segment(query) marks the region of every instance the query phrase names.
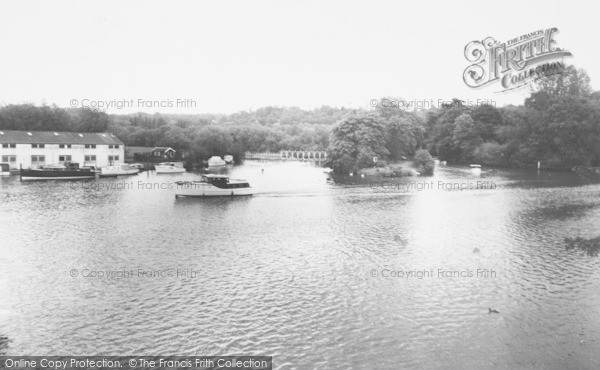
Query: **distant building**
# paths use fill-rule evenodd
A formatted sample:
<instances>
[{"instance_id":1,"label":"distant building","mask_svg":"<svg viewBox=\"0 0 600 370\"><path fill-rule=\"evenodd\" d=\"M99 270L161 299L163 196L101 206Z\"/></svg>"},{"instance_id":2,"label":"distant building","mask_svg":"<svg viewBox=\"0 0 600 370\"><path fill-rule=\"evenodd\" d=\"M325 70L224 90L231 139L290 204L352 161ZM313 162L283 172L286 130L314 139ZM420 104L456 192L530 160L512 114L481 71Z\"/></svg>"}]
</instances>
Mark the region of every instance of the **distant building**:
<instances>
[{"instance_id":1,"label":"distant building","mask_svg":"<svg viewBox=\"0 0 600 370\"><path fill-rule=\"evenodd\" d=\"M60 164L66 162L74 162L84 166L93 165L99 167L103 167L124 162L124 143L112 133L63 132L45 131L24 131L0 130L0 161L9 164L12 169L23 167L27 168L50 164Z\"/></svg>"},{"instance_id":2,"label":"distant building","mask_svg":"<svg viewBox=\"0 0 600 370\"><path fill-rule=\"evenodd\" d=\"M177 153L173 148L169 147L156 147L152 150L151 154L152 158L156 159L167 160L172 160L176 159L177 155Z\"/></svg>"},{"instance_id":3,"label":"distant building","mask_svg":"<svg viewBox=\"0 0 600 370\"><path fill-rule=\"evenodd\" d=\"M182 157L177 151L170 147L127 147L125 153L127 159L135 162L148 163L148 162L155 163L163 162L168 161L178 161L182 159Z\"/></svg>"}]
</instances>

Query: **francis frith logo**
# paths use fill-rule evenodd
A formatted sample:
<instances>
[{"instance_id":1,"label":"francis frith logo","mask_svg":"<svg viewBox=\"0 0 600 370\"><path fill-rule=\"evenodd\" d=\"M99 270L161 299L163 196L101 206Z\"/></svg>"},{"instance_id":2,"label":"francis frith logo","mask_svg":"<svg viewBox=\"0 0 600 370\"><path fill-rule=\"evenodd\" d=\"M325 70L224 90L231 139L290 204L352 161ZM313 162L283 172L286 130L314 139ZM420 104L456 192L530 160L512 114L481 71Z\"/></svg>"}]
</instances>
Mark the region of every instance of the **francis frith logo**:
<instances>
[{"instance_id":1,"label":"francis frith logo","mask_svg":"<svg viewBox=\"0 0 600 370\"><path fill-rule=\"evenodd\" d=\"M473 41L466 45L464 52L465 57L471 64L464 70L463 79L468 86L475 88L486 86L496 82L501 84L501 92L522 87L541 77L561 73L565 69L564 57L571 56L570 52L556 47L556 42L554 38L559 29L551 28L545 30L541 29L512 39L502 43L491 37L487 37L481 41Z\"/></svg>"}]
</instances>

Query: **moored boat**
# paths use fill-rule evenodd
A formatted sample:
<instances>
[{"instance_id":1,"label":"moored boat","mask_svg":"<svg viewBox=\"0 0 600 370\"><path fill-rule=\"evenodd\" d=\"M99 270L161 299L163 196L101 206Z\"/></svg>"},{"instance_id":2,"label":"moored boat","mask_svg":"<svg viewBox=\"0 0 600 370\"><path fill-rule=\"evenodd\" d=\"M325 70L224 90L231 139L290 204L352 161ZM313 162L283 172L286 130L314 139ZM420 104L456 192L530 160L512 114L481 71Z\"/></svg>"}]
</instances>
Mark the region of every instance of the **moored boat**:
<instances>
[{"instance_id":1,"label":"moored boat","mask_svg":"<svg viewBox=\"0 0 600 370\"><path fill-rule=\"evenodd\" d=\"M102 168L100 176L105 177L113 177L125 175L131 175L139 173L140 170L131 166L127 164L123 164L119 165L115 165Z\"/></svg>"},{"instance_id":2,"label":"moored boat","mask_svg":"<svg viewBox=\"0 0 600 370\"><path fill-rule=\"evenodd\" d=\"M131 166L131 167L139 169L141 171L143 171L145 169L144 164L140 163L130 163L129 166Z\"/></svg>"},{"instance_id":3,"label":"moored boat","mask_svg":"<svg viewBox=\"0 0 600 370\"><path fill-rule=\"evenodd\" d=\"M10 174L10 167L9 163L0 163L0 175L3 176L9 176Z\"/></svg>"},{"instance_id":4,"label":"moored boat","mask_svg":"<svg viewBox=\"0 0 600 370\"><path fill-rule=\"evenodd\" d=\"M208 161L208 165L209 167L222 166L226 165L226 163L221 157L217 156L212 156Z\"/></svg>"},{"instance_id":5,"label":"moored boat","mask_svg":"<svg viewBox=\"0 0 600 370\"><path fill-rule=\"evenodd\" d=\"M157 164L159 165L155 165L156 173L182 173L186 171L184 167L183 166L183 162L165 162L161 163Z\"/></svg>"},{"instance_id":6,"label":"moored boat","mask_svg":"<svg viewBox=\"0 0 600 370\"><path fill-rule=\"evenodd\" d=\"M78 163L65 162L64 165L49 165L38 168L30 169L20 169L20 178L22 181L33 180L67 180L90 179L95 178L95 173L88 169L79 168Z\"/></svg>"},{"instance_id":7,"label":"moored boat","mask_svg":"<svg viewBox=\"0 0 600 370\"><path fill-rule=\"evenodd\" d=\"M102 170L94 165L89 165L87 166L81 166L80 169L85 170L90 170L92 172L100 174Z\"/></svg>"},{"instance_id":8,"label":"moored boat","mask_svg":"<svg viewBox=\"0 0 600 370\"><path fill-rule=\"evenodd\" d=\"M207 197L230 196L246 196L254 194L254 190L246 180L230 179L227 175L204 174L199 181L178 181L175 191L175 196L178 197L182 196L187 197Z\"/></svg>"}]
</instances>

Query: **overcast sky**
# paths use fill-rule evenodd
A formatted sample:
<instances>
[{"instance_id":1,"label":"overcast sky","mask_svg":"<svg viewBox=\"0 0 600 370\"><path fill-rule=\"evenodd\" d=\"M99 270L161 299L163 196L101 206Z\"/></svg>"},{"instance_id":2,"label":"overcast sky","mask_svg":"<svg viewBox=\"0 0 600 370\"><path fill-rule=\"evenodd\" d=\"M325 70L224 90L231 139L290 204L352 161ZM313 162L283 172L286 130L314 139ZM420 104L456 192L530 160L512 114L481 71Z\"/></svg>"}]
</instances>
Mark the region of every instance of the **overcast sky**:
<instances>
[{"instance_id":1,"label":"overcast sky","mask_svg":"<svg viewBox=\"0 0 600 370\"><path fill-rule=\"evenodd\" d=\"M527 90L498 94L493 86L474 90L463 84L462 73L468 65L463 53L466 43L492 36L501 42L540 29L558 27L557 45L574 53L566 62L587 70L595 90L600 86L600 60L596 37L600 36L599 6L593 1L430 1L261 1L20 1L0 2L0 104L24 103L55 104L62 107L94 101L134 100L134 108L107 110L111 113L147 112L228 113L273 105L312 108L323 105L368 108L370 100L384 96L400 96L407 100L435 100L456 97L471 101L490 99L499 105L522 102ZM138 105L138 99L174 102L172 108L146 108ZM177 99L192 99L197 107L175 107Z\"/></svg>"}]
</instances>

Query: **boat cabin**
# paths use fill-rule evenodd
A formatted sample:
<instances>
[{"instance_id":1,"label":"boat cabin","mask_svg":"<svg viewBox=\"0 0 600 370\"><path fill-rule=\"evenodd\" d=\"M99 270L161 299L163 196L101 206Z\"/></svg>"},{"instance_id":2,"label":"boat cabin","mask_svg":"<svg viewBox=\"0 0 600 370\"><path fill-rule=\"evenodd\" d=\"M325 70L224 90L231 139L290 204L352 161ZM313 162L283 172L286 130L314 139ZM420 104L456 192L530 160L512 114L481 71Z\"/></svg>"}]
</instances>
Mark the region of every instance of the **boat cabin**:
<instances>
[{"instance_id":1,"label":"boat cabin","mask_svg":"<svg viewBox=\"0 0 600 370\"><path fill-rule=\"evenodd\" d=\"M52 171L91 171L90 166L83 167L81 168L79 167L79 163L71 162L65 162L62 164L54 165L56 164L46 165L40 166L40 169L47 171L49 170Z\"/></svg>"},{"instance_id":2,"label":"boat cabin","mask_svg":"<svg viewBox=\"0 0 600 370\"><path fill-rule=\"evenodd\" d=\"M211 184L219 188L225 189L242 188L246 188L250 187L249 183L245 181L235 180L230 181L229 177L225 175L207 174L202 175L201 181Z\"/></svg>"}]
</instances>

